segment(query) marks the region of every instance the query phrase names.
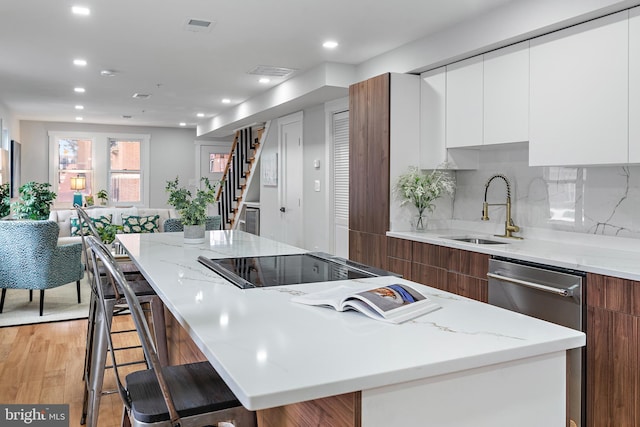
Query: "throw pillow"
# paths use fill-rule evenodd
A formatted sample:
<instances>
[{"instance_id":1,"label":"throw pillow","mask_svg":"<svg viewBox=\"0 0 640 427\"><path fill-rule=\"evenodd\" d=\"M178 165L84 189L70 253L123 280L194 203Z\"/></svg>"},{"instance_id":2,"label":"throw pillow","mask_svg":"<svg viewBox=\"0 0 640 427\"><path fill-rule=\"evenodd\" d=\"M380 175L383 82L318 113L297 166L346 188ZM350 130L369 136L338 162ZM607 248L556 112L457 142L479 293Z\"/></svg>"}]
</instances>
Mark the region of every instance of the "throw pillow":
<instances>
[{"instance_id":1,"label":"throw pillow","mask_svg":"<svg viewBox=\"0 0 640 427\"><path fill-rule=\"evenodd\" d=\"M82 223L82 235L81 232L79 222L79 218L75 217L70 218L71 226L71 236L75 236L88 235L89 233L88 227L84 221ZM98 218L91 218L92 222L97 229L101 229L110 224L113 216L109 214L108 216L101 216Z\"/></svg>"},{"instance_id":2,"label":"throw pillow","mask_svg":"<svg viewBox=\"0 0 640 427\"><path fill-rule=\"evenodd\" d=\"M123 230L124 233L154 233L159 232L159 215L142 216L138 216L128 215L122 214L122 218Z\"/></svg>"}]
</instances>

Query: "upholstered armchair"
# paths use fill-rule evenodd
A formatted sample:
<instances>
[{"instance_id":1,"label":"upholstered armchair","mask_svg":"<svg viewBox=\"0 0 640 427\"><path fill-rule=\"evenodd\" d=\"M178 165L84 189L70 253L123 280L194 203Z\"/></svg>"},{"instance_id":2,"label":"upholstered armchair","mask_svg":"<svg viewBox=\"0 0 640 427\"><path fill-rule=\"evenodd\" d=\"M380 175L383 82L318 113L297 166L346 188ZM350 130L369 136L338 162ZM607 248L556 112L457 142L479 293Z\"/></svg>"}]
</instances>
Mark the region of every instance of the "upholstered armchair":
<instances>
[{"instance_id":1,"label":"upholstered armchair","mask_svg":"<svg viewBox=\"0 0 640 427\"><path fill-rule=\"evenodd\" d=\"M80 242L72 244L57 246L59 227L55 222L47 220L0 220L0 287L2 291L0 303L0 314L2 311L7 289L19 289L30 290L30 301L34 290L40 290L40 316L43 316L44 290L61 286L76 281L78 303L81 303L80 290L80 282L84 273L81 257L82 247Z\"/></svg>"}]
</instances>

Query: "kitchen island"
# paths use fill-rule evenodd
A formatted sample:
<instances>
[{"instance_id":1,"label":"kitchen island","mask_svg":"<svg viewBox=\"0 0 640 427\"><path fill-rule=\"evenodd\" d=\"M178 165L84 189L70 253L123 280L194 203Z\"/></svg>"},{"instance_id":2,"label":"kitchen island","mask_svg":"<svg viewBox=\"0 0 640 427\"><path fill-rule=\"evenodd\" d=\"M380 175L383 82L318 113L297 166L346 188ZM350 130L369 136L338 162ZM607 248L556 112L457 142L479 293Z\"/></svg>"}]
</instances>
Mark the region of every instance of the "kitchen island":
<instances>
[{"instance_id":1,"label":"kitchen island","mask_svg":"<svg viewBox=\"0 0 640 427\"><path fill-rule=\"evenodd\" d=\"M586 344L583 333L548 323L428 287L425 292L443 307L439 310L400 325L379 322L354 312L339 313L327 308L305 306L290 301L292 296L324 289L328 286L364 281L384 285L404 281L391 276L330 283L316 283L241 290L197 262L198 255L214 258L302 253L307 251L238 231L210 231L204 244L184 245L182 233L134 234L117 236L128 253L165 303L167 308L247 408L266 412L298 403L352 393L357 400L353 425L374 426L404 425L473 426L562 426L565 422L565 351Z\"/></svg>"}]
</instances>

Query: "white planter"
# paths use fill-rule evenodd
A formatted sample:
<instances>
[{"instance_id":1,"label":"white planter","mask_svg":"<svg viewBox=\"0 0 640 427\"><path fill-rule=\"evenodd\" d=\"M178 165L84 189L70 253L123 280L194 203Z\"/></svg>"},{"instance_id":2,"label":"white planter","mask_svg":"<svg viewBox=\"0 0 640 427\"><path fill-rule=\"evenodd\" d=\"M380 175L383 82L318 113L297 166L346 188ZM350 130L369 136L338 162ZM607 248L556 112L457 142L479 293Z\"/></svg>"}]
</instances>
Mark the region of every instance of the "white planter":
<instances>
[{"instance_id":1,"label":"white planter","mask_svg":"<svg viewBox=\"0 0 640 427\"><path fill-rule=\"evenodd\" d=\"M205 224L198 225L184 225L184 242L188 244L196 244L205 242Z\"/></svg>"}]
</instances>

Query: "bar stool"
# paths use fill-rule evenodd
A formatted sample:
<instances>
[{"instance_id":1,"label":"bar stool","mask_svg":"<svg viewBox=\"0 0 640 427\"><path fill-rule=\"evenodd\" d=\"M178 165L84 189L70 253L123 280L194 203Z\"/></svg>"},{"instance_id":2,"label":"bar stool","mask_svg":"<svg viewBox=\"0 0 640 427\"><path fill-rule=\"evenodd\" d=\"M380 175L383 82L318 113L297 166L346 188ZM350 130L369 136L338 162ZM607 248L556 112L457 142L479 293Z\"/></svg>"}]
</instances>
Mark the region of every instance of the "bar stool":
<instances>
[{"instance_id":1,"label":"bar stool","mask_svg":"<svg viewBox=\"0 0 640 427\"><path fill-rule=\"evenodd\" d=\"M91 259L95 266L99 258L124 294L141 341L148 363L148 369L129 374L124 381L120 378L115 352L111 352L119 393L124 405L122 425L133 426L176 427L214 426L229 422L238 427L256 427L256 414L244 408L210 363L202 362L164 367L160 364L156 349L139 302L139 297L136 295L107 248L94 237L87 237ZM109 313L109 309L106 305L97 310L100 315L97 320L97 325L104 328L110 321L104 315ZM104 329L109 347L113 347L108 327ZM102 287L97 286L101 302L106 302L107 298L102 293Z\"/></svg>"},{"instance_id":2,"label":"bar stool","mask_svg":"<svg viewBox=\"0 0 640 427\"><path fill-rule=\"evenodd\" d=\"M75 205L79 217L83 249L87 263L87 273L92 290L88 320L84 369L83 376L85 386L82 417L80 423L93 427L97 425L101 395L108 393L103 391L104 373L105 369L114 367L107 365L107 353L110 349L106 342L110 337L105 336L104 329L98 326L97 321L103 317L107 319L109 331L111 331L112 320L114 315L128 312L128 306L120 288L116 284L101 263L95 266L88 262L90 253L86 240L85 232L101 241L97 230L87 213L80 207ZM166 344L166 332L164 318L164 307L160 299L132 262L122 262L120 268L127 271L126 275L140 303L148 307L147 311L150 315L147 320L152 324L160 359L163 366L168 365L168 352ZM123 351L142 347L140 346L117 347L110 351ZM122 365L143 364L146 360L141 360L126 363ZM135 332L136 329L113 332L120 334ZM104 295L105 300L104 304L100 304L99 291ZM100 310L105 306L107 310L105 317L101 315Z\"/></svg>"}]
</instances>

